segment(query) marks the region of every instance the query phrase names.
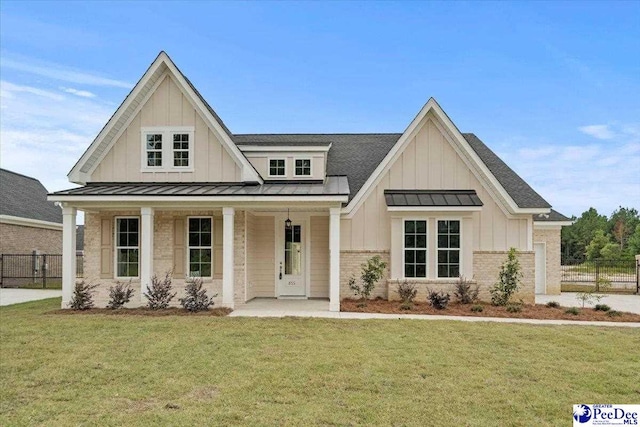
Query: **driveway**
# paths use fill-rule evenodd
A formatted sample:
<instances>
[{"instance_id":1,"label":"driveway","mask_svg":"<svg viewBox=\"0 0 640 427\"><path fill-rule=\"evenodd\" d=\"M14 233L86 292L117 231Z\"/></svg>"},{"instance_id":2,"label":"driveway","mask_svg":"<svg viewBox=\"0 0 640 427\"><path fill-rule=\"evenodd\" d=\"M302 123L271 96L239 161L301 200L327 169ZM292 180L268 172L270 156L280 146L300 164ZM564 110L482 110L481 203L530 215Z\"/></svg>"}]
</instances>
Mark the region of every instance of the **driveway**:
<instances>
[{"instance_id":1,"label":"driveway","mask_svg":"<svg viewBox=\"0 0 640 427\"><path fill-rule=\"evenodd\" d=\"M7 288L0 288L0 306L5 306L25 302L57 297L61 297L63 291L59 290L29 289Z\"/></svg>"},{"instance_id":2,"label":"driveway","mask_svg":"<svg viewBox=\"0 0 640 427\"><path fill-rule=\"evenodd\" d=\"M640 295L631 295L605 294L599 303L608 305L615 310L640 314ZM568 307L581 307L582 303L576 297L577 293L564 292L560 295L536 295L536 303L540 304L544 304L550 301L557 301L561 306ZM595 304L585 304L585 308L587 306L591 307Z\"/></svg>"}]
</instances>

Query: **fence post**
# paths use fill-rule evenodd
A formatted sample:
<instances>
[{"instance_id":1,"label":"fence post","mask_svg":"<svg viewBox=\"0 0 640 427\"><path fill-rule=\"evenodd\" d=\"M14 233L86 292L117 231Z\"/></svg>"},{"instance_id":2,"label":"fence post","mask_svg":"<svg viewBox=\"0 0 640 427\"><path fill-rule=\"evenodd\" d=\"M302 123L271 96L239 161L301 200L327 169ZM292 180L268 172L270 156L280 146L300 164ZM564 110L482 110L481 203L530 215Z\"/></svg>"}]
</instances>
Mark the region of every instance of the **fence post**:
<instances>
[{"instance_id":1,"label":"fence post","mask_svg":"<svg viewBox=\"0 0 640 427\"><path fill-rule=\"evenodd\" d=\"M43 255L42 266L43 285L43 289L46 289L47 271L47 255L45 254Z\"/></svg>"},{"instance_id":2,"label":"fence post","mask_svg":"<svg viewBox=\"0 0 640 427\"><path fill-rule=\"evenodd\" d=\"M636 264L636 294L640 294L640 254L635 256Z\"/></svg>"},{"instance_id":3,"label":"fence post","mask_svg":"<svg viewBox=\"0 0 640 427\"><path fill-rule=\"evenodd\" d=\"M3 283L4 264L4 255L2 254L0 254L0 288L2 287Z\"/></svg>"},{"instance_id":4,"label":"fence post","mask_svg":"<svg viewBox=\"0 0 640 427\"><path fill-rule=\"evenodd\" d=\"M599 259L595 259L594 261L595 265L595 291L598 292L599 292L599 282L600 284L599 275Z\"/></svg>"}]
</instances>

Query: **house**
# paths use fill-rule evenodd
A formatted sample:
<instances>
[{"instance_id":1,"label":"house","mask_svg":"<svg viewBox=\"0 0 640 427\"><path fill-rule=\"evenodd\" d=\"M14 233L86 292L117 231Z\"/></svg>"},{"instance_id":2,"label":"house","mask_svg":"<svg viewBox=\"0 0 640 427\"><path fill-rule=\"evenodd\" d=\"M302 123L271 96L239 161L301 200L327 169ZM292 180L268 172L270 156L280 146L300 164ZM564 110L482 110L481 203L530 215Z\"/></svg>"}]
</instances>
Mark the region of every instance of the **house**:
<instances>
[{"instance_id":1,"label":"house","mask_svg":"<svg viewBox=\"0 0 640 427\"><path fill-rule=\"evenodd\" d=\"M52 202L47 200L47 190L37 179L4 169L0 169L0 254L30 254L35 251L45 254L60 254L62 250L62 210Z\"/></svg>"},{"instance_id":2,"label":"house","mask_svg":"<svg viewBox=\"0 0 640 427\"><path fill-rule=\"evenodd\" d=\"M338 311L341 299L352 295L346 283L367 259L377 254L389 263L385 279L376 287L379 296L393 298L398 281L406 279L417 283L422 294L428 288L451 289L460 275L478 282L485 299L510 246L517 248L524 275L520 298L532 303L535 292L559 293L560 227L568 223L565 217L551 210L551 206L473 134L461 133L433 98L428 101L402 134L233 134L165 52L161 52L70 172L69 180L83 186L51 194L49 200L62 203L64 220L64 251L63 308L70 301L74 281L75 221L77 209L85 212L85 279L98 284L97 305L106 305L109 287L117 281L130 281L138 288L136 304L144 303L143 291L153 275L171 271L180 294L189 275L202 277L209 292L217 294L217 303L231 308L255 298L329 298L329 310Z\"/></svg>"}]
</instances>

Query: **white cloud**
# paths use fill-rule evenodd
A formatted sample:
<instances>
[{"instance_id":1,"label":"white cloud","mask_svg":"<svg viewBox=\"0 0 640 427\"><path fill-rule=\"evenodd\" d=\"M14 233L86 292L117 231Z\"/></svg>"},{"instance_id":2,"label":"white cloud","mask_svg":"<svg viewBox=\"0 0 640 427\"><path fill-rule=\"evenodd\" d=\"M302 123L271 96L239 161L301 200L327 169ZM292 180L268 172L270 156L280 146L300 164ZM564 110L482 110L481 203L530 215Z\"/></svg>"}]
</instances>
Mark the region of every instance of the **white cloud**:
<instances>
[{"instance_id":1,"label":"white cloud","mask_svg":"<svg viewBox=\"0 0 640 427\"><path fill-rule=\"evenodd\" d=\"M89 98L93 98L97 96L93 93L85 90L80 90L72 88L70 88L60 87L61 90L67 93L69 93L80 97Z\"/></svg>"},{"instance_id":2,"label":"white cloud","mask_svg":"<svg viewBox=\"0 0 640 427\"><path fill-rule=\"evenodd\" d=\"M2 63L2 67L19 71L33 74L51 79L73 83L79 85L102 86L124 88L130 89L134 86L131 83L115 79L106 78L97 74L74 69L54 63L31 62L23 59L17 60L9 57L3 56Z\"/></svg>"},{"instance_id":3,"label":"white cloud","mask_svg":"<svg viewBox=\"0 0 640 427\"><path fill-rule=\"evenodd\" d=\"M609 125L590 125L586 126L578 127L578 130L585 134L586 134L595 138L604 140L608 140L612 139L616 137L616 133L611 130Z\"/></svg>"},{"instance_id":4,"label":"white cloud","mask_svg":"<svg viewBox=\"0 0 640 427\"><path fill-rule=\"evenodd\" d=\"M62 100L64 97L60 94L45 90L28 86L14 84L6 81L0 81L0 98L14 98L16 93L26 93L55 100Z\"/></svg>"}]
</instances>

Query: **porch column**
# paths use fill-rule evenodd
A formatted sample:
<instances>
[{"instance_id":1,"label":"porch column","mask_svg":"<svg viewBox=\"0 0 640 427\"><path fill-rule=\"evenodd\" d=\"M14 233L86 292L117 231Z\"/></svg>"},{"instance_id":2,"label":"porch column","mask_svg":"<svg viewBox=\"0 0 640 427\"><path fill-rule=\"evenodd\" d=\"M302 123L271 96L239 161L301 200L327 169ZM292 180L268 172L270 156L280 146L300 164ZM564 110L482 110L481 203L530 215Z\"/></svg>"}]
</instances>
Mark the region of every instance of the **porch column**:
<instances>
[{"instance_id":1,"label":"porch column","mask_svg":"<svg viewBox=\"0 0 640 427\"><path fill-rule=\"evenodd\" d=\"M223 272L222 295L222 305L226 307L233 308L234 306L234 284L235 280L234 261L234 218L235 212L233 207L225 207L223 210Z\"/></svg>"},{"instance_id":2,"label":"porch column","mask_svg":"<svg viewBox=\"0 0 640 427\"><path fill-rule=\"evenodd\" d=\"M154 236L154 209L150 207L142 207L141 210L140 251L139 255L140 269L140 291L141 303L144 304L146 299L143 295L146 291L146 287L151 284L151 279L154 273L153 261L154 255L153 253L154 249L153 234Z\"/></svg>"},{"instance_id":3,"label":"porch column","mask_svg":"<svg viewBox=\"0 0 640 427\"><path fill-rule=\"evenodd\" d=\"M330 303L329 307L330 311L336 312L340 311L340 214L341 208L338 207L334 208L330 208L329 247L330 253L330 293Z\"/></svg>"},{"instance_id":4,"label":"porch column","mask_svg":"<svg viewBox=\"0 0 640 427\"><path fill-rule=\"evenodd\" d=\"M73 207L63 207L62 211L63 215L63 243L62 247L63 251L62 280L62 301L61 308L67 308L71 300L76 281L76 216L77 210Z\"/></svg>"}]
</instances>

